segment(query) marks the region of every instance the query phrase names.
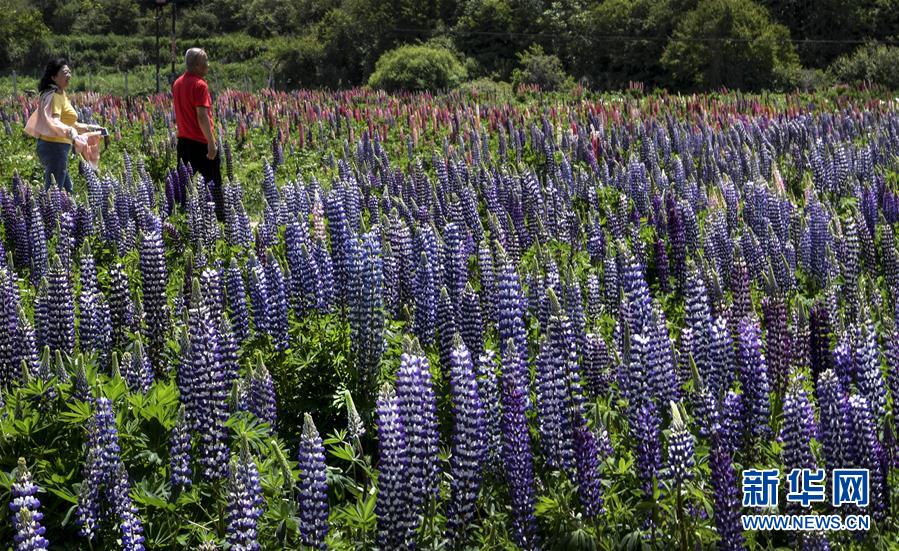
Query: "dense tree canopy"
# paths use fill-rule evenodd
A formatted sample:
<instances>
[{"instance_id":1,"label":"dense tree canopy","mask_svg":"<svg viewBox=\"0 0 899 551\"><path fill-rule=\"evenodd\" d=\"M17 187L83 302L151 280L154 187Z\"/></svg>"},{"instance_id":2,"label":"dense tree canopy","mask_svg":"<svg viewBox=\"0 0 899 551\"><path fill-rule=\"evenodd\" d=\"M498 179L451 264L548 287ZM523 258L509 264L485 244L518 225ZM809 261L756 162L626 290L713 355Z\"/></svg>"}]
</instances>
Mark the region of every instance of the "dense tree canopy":
<instances>
[{"instance_id":1,"label":"dense tree canopy","mask_svg":"<svg viewBox=\"0 0 899 551\"><path fill-rule=\"evenodd\" d=\"M48 33L48 29L43 22L39 10L28 6L27 2L17 2L8 2L3 11L3 15L0 19L0 66L16 66L32 51L40 48Z\"/></svg>"},{"instance_id":2,"label":"dense tree canopy","mask_svg":"<svg viewBox=\"0 0 899 551\"><path fill-rule=\"evenodd\" d=\"M786 82L791 74L798 66L798 57L790 40L788 28L771 22L765 9L751 0L702 0L678 25L661 58L662 64L669 69L674 81L687 87L708 88L726 87L757 89L773 83Z\"/></svg>"},{"instance_id":3,"label":"dense tree canopy","mask_svg":"<svg viewBox=\"0 0 899 551\"><path fill-rule=\"evenodd\" d=\"M537 44L547 56L555 56L566 74L596 89L620 88L635 80L651 87L678 89L712 88L722 85L746 88L788 88L808 81L808 75L850 74L834 64L857 51L861 61L870 43L894 46L899 37L899 0L571 0L239 0L176 0L178 35L230 52L245 46L253 59L263 51L277 66L276 82L283 86L349 86L367 83L382 55L401 46L426 43L438 39L460 59L469 77L511 81L514 71L522 69L519 56ZM82 62L94 66L116 68L141 62L130 49L142 51L149 62L153 57L146 44L134 45L135 37L154 37L156 12L150 0L92 0L88 2L0 0L0 10L11 15L0 22L0 70L35 71L42 59L66 51L73 39L87 51L72 49ZM171 7L163 9L167 34ZM108 35L119 36L120 43L104 38Z\"/></svg>"}]
</instances>

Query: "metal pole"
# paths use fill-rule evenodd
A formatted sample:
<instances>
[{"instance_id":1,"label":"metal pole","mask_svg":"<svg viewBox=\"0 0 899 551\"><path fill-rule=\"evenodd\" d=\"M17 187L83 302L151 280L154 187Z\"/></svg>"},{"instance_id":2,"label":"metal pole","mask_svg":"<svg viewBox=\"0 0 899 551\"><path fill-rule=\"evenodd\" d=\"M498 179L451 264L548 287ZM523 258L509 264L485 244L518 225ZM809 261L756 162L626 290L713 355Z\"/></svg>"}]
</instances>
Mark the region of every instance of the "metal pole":
<instances>
[{"instance_id":1,"label":"metal pole","mask_svg":"<svg viewBox=\"0 0 899 551\"><path fill-rule=\"evenodd\" d=\"M175 71L176 49L176 4L173 0L171 3L172 9L171 34L171 55L172 77L174 79L176 74Z\"/></svg>"},{"instance_id":2,"label":"metal pole","mask_svg":"<svg viewBox=\"0 0 899 551\"><path fill-rule=\"evenodd\" d=\"M161 16L161 9L157 4L156 25L156 94L160 93L160 54L159 56L160 29L159 24Z\"/></svg>"}]
</instances>

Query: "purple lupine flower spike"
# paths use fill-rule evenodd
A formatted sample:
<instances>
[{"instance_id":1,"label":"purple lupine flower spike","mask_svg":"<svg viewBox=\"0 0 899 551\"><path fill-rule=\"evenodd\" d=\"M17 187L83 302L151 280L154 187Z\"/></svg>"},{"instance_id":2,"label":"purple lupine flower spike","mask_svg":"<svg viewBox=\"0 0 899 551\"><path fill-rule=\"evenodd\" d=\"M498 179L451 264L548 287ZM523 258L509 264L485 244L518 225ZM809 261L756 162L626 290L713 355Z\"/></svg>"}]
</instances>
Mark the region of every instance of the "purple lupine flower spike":
<instances>
[{"instance_id":1,"label":"purple lupine flower spike","mask_svg":"<svg viewBox=\"0 0 899 551\"><path fill-rule=\"evenodd\" d=\"M32 284L36 284L47 274L48 266L48 255L45 228L41 215L36 202L32 197L29 201L30 215L28 218L28 241L30 244L29 258L31 262L31 278Z\"/></svg>"},{"instance_id":2,"label":"purple lupine flower spike","mask_svg":"<svg viewBox=\"0 0 899 551\"><path fill-rule=\"evenodd\" d=\"M157 375L165 372L162 355L165 347L165 339L170 324L166 289L168 280L162 237L158 231L150 231L144 234L141 240L140 259L140 269L142 277L143 300L144 310L147 315L147 322L146 327L149 356Z\"/></svg>"},{"instance_id":3,"label":"purple lupine flower spike","mask_svg":"<svg viewBox=\"0 0 899 551\"><path fill-rule=\"evenodd\" d=\"M121 459L115 417L111 402L105 397L100 397L97 401L97 411L91 421L88 440L87 459L84 465L82 486L76 510L76 523L80 528L81 535L92 541L96 538L100 528L99 523L111 513L116 516L115 523L121 534L120 539L122 548L135 551L143 551L143 530L136 508L130 500L129 493L131 488L127 473ZM101 506L105 503L105 513L101 515ZM101 504L101 495L104 499Z\"/></svg>"},{"instance_id":4,"label":"purple lupine flower spike","mask_svg":"<svg viewBox=\"0 0 899 551\"><path fill-rule=\"evenodd\" d=\"M876 421L868 400L862 396L853 394L849 398L849 417L852 432L849 445L851 450L851 463L854 468L868 469L870 473L870 501L874 518L882 521L885 517L886 512L885 508L888 490L886 473L883 468L882 459L884 452L882 445L878 437Z\"/></svg>"},{"instance_id":5,"label":"purple lupine flower spike","mask_svg":"<svg viewBox=\"0 0 899 551\"><path fill-rule=\"evenodd\" d=\"M481 308L480 299L470 283L468 283L462 296L460 327L462 337L472 356L477 358L484 350L484 322Z\"/></svg>"},{"instance_id":6,"label":"purple lupine flower spike","mask_svg":"<svg viewBox=\"0 0 899 551\"><path fill-rule=\"evenodd\" d=\"M667 455L668 461L667 474L674 485L680 485L693 477L693 469L695 465L694 454L695 441L693 436L688 430L680 409L674 402L670 402L672 415L671 430L667 445Z\"/></svg>"},{"instance_id":7,"label":"purple lupine flower spike","mask_svg":"<svg viewBox=\"0 0 899 551\"><path fill-rule=\"evenodd\" d=\"M886 348L885 352L888 378L887 382L892 400L892 415L894 419L899 418L899 316L897 316L891 333L887 339ZM899 310L899 303L897 303L897 310Z\"/></svg>"},{"instance_id":8,"label":"purple lupine flower spike","mask_svg":"<svg viewBox=\"0 0 899 551\"><path fill-rule=\"evenodd\" d=\"M325 541L328 531L328 489L326 481L326 468L324 450L321 439L310 414L306 413L304 417L303 433L301 437L298 458L299 467L301 472L299 483L299 530L303 544L318 549L326 549Z\"/></svg>"},{"instance_id":9,"label":"purple lupine flower spike","mask_svg":"<svg viewBox=\"0 0 899 551\"><path fill-rule=\"evenodd\" d=\"M583 368L587 385L589 392L595 396L600 396L607 393L611 381L609 371L610 361L608 348L601 335L594 333L588 333L586 336L585 347L583 358Z\"/></svg>"},{"instance_id":10,"label":"purple lupine flower spike","mask_svg":"<svg viewBox=\"0 0 899 551\"><path fill-rule=\"evenodd\" d=\"M530 405L528 396L529 378L526 368L527 354L527 339L524 320L525 312L519 276L514 266L501 245L497 242L496 247L497 251L498 275L496 284L497 288L497 313L498 319L497 328L501 346L501 354L504 358L515 359L517 364L505 364L505 369L510 370L511 383L515 385L518 390L515 394L519 394L525 405L525 409L529 409ZM516 349L514 355L508 355L505 347L511 340Z\"/></svg>"},{"instance_id":11,"label":"purple lupine flower spike","mask_svg":"<svg viewBox=\"0 0 899 551\"><path fill-rule=\"evenodd\" d=\"M0 387L6 387L10 385L21 377L21 354L16 354L17 345L16 334L19 329L20 319L18 311L20 307L17 286L13 275L0 263L0 330L0 370Z\"/></svg>"},{"instance_id":12,"label":"purple lupine flower spike","mask_svg":"<svg viewBox=\"0 0 899 551\"><path fill-rule=\"evenodd\" d=\"M645 496L652 496L654 480L658 480L661 469L660 419L656 407L647 394L640 394L635 398L636 402L633 407L632 432L636 446L635 451L637 470L641 484L641 488Z\"/></svg>"},{"instance_id":13,"label":"purple lupine flower spike","mask_svg":"<svg viewBox=\"0 0 899 551\"><path fill-rule=\"evenodd\" d=\"M132 371L135 375L132 388L136 388L145 393L149 391L152 386L154 379L154 374L149 359L144 352L143 345L139 338L135 342L133 347L134 351L132 355L133 369Z\"/></svg>"},{"instance_id":14,"label":"purple lupine flower spike","mask_svg":"<svg viewBox=\"0 0 899 551\"><path fill-rule=\"evenodd\" d=\"M47 339L49 331L49 305L48 290L49 284L45 276L41 281L36 290L33 308L36 343L37 349L42 350L47 344Z\"/></svg>"},{"instance_id":15,"label":"purple lupine flower spike","mask_svg":"<svg viewBox=\"0 0 899 551\"><path fill-rule=\"evenodd\" d=\"M781 429L781 438L783 442L782 456L784 464L788 471L795 468L804 469L812 469L816 466L810 443L813 438L818 439L818 431L811 404L802 386L802 377L794 375L790 386L784 398L783 409L783 425Z\"/></svg>"},{"instance_id":16,"label":"purple lupine flower spike","mask_svg":"<svg viewBox=\"0 0 899 551\"><path fill-rule=\"evenodd\" d=\"M500 392L497 371L496 353L492 350L486 350L479 358L476 366L478 383L478 393L481 403L485 409L485 437L487 448L487 461L486 468L488 472L499 473L502 445L502 440L500 430L501 421L500 402Z\"/></svg>"},{"instance_id":17,"label":"purple lupine flower spike","mask_svg":"<svg viewBox=\"0 0 899 551\"><path fill-rule=\"evenodd\" d=\"M266 307L267 317L267 326L269 333L273 338L275 350L286 350L289 346L287 293L286 292L284 276L279 263L272 253L268 251L265 267L265 276L268 294L268 303Z\"/></svg>"},{"instance_id":18,"label":"purple lupine flower spike","mask_svg":"<svg viewBox=\"0 0 899 551\"><path fill-rule=\"evenodd\" d=\"M177 420L170 437L170 481L173 487L178 488L190 488L192 484L193 473L191 467L191 438L183 406L179 410Z\"/></svg>"},{"instance_id":19,"label":"purple lupine flower spike","mask_svg":"<svg viewBox=\"0 0 899 551\"><path fill-rule=\"evenodd\" d=\"M742 401L743 407L745 434L745 443L748 449L760 438L769 433L770 401L767 365L761 347L761 334L759 326L756 320L748 317L740 320L738 327L738 350L737 361L741 386L743 390Z\"/></svg>"},{"instance_id":20,"label":"purple lupine flower spike","mask_svg":"<svg viewBox=\"0 0 899 551\"><path fill-rule=\"evenodd\" d=\"M383 264L380 245L379 230L375 228L358 239L353 233L346 241L345 258L346 263L348 320L350 325L351 347L358 363L359 375L363 385L369 388L376 382L378 365L385 346L384 335L386 316L384 305L384 293Z\"/></svg>"},{"instance_id":21,"label":"purple lupine flower spike","mask_svg":"<svg viewBox=\"0 0 899 551\"><path fill-rule=\"evenodd\" d=\"M97 273L90 247L85 243L81 253L80 279L81 287L78 297L79 315L79 326L78 330L80 350L84 351L97 350L102 357L108 353L111 331L109 306L97 285Z\"/></svg>"},{"instance_id":22,"label":"purple lupine flower spike","mask_svg":"<svg viewBox=\"0 0 899 551\"><path fill-rule=\"evenodd\" d=\"M713 498L715 527L719 535L718 548L724 551L732 551L744 549L745 542L740 521L740 503L738 495L739 489L733 462L729 448L717 434L713 433L709 458L712 485L714 490Z\"/></svg>"},{"instance_id":23,"label":"purple lupine flower spike","mask_svg":"<svg viewBox=\"0 0 899 551\"><path fill-rule=\"evenodd\" d=\"M566 361L569 353L567 345L575 345L566 341L566 329L570 330L567 317L563 317L559 303L554 292L550 289L546 292L551 314L547 331L547 338L543 340L537 360L535 383L537 399L538 431L540 438L540 446L549 464L554 468L572 469L573 465L573 436L566 406L568 398L567 373Z\"/></svg>"},{"instance_id":24,"label":"purple lupine flower spike","mask_svg":"<svg viewBox=\"0 0 899 551\"><path fill-rule=\"evenodd\" d=\"M129 289L128 278L121 263L116 262L109 268L110 290L109 300L110 308L110 318L112 330L112 348L120 348L127 340L127 331L135 329L134 308Z\"/></svg>"},{"instance_id":25,"label":"purple lupine flower spike","mask_svg":"<svg viewBox=\"0 0 899 551\"><path fill-rule=\"evenodd\" d=\"M851 428L849 416L849 400L843 387L833 370L829 369L822 373L818 379L817 392L819 415L821 421L820 434L821 446L824 453L824 462L828 469L839 469L848 464L850 458L851 434Z\"/></svg>"},{"instance_id":26,"label":"purple lupine flower spike","mask_svg":"<svg viewBox=\"0 0 899 551\"><path fill-rule=\"evenodd\" d=\"M277 403L273 380L268 370L264 364L261 352L258 357L257 367L248 374L247 391L248 409L261 420L270 424L274 430L277 420Z\"/></svg>"},{"instance_id":27,"label":"purple lupine flower spike","mask_svg":"<svg viewBox=\"0 0 899 551\"><path fill-rule=\"evenodd\" d=\"M392 387L386 385L381 389L377 402L377 421L379 454L378 475L378 492L376 504L376 511L378 519L378 546L387 549L399 549L414 546L416 519L412 505L412 488L408 471L410 463L407 435L401 415L399 400Z\"/></svg>"},{"instance_id":28,"label":"purple lupine flower spike","mask_svg":"<svg viewBox=\"0 0 899 551\"><path fill-rule=\"evenodd\" d=\"M106 397L100 397L97 403L97 410L90 423L86 461L83 468L83 481L76 514L76 522L79 526L81 535L92 541L96 538L99 529L101 502L100 503L101 490L108 492L112 484L112 476L121 460L119 454L118 435L111 403Z\"/></svg>"},{"instance_id":29,"label":"purple lupine flower spike","mask_svg":"<svg viewBox=\"0 0 899 551\"><path fill-rule=\"evenodd\" d=\"M766 328L765 339L768 363L771 374L771 383L780 396L786 388L789 369L792 362L791 351L791 341L787 323L787 305L785 295L777 289L775 285L769 285L770 290L768 295L762 300L762 308L764 316L764 323Z\"/></svg>"},{"instance_id":30,"label":"purple lupine flower spike","mask_svg":"<svg viewBox=\"0 0 899 551\"><path fill-rule=\"evenodd\" d=\"M603 513L602 485L599 474L601 452L596 434L586 426L585 422L574 428L574 453L576 468L576 476L579 500L587 517L594 518Z\"/></svg>"},{"instance_id":31,"label":"purple lupine flower spike","mask_svg":"<svg viewBox=\"0 0 899 551\"><path fill-rule=\"evenodd\" d=\"M250 332L249 311L247 305L247 301L246 288L241 270L237 262L237 258L232 258L226 273L226 291L229 314L235 338L239 344L249 337Z\"/></svg>"},{"instance_id":32,"label":"purple lupine flower spike","mask_svg":"<svg viewBox=\"0 0 899 551\"><path fill-rule=\"evenodd\" d=\"M455 421L453 433L452 455L450 463L451 483L451 499L447 509L447 522L451 541L464 541L465 530L471 523L476 512L476 504L482 482L483 464L487 457L487 441L483 438L484 424L484 409L478 394L478 388L470 353L457 333L453 340L453 346L450 358L450 383Z\"/></svg>"},{"instance_id":33,"label":"purple lupine flower spike","mask_svg":"<svg viewBox=\"0 0 899 551\"><path fill-rule=\"evenodd\" d=\"M267 286L265 268L255 257L251 255L247 265L248 275L248 284L250 303L250 307L254 328L257 333L268 333L268 324L269 317L267 312L269 300Z\"/></svg>"},{"instance_id":34,"label":"purple lupine flower spike","mask_svg":"<svg viewBox=\"0 0 899 551\"><path fill-rule=\"evenodd\" d=\"M453 346L453 339L459 328L456 321L457 317L448 289L445 286L441 288L437 305L438 335L438 345L440 362L441 366L449 366L451 353Z\"/></svg>"},{"instance_id":35,"label":"purple lupine flower spike","mask_svg":"<svg viewBox=\"0 0 899 551\"><path fill-rule=\"evenodd\" d=\"M178 381L185 407L185 411L191 430L199 433L199 461L204 478L211 480L227 478L228 470L227 419L227 400L229 389L226 385L226 375L219 364L220 352L220 339L215 322L210 317L208 306L204 303L200 291L199 280L195 278L193 282L193 290L190 307L187 314L188 322L186 342L182 349L182 365L178 375Z\"/></svg>"},{"instance_id":36,"label":"purple lupine flower spike","mask_svg":"<svg viewBox=\"0 0 899 551\"><path fill-rule=\"evenodd\" d=\"M137 508L133 503L129 495L131 486L124 464L120 461L116 466L108 487L110 505L117 517L116 523L120 532L121 549L125 551L144 551L144 544L143 527L139 517Z\"/></svg>"},{"instance_id":37,"label":"purple lupine flower spike","mask_svg":"<svg viewBox=\"0 0 899 551\"><path fill-rule=\"evenodd\" d=\"M19 458L15 480L11 486L12 500L9 506L13 516L13 522L16 532L14 539L16 546L16 551L33 551L46 550L50 543L44 536L46 528L41 525L43 514L40 510L41 504L36 495L39 489L33 481L31 473L27 468L24 458Z\"/></svg>"},{"instance_id":38,"label":"purple lupine flower spike","mask_svg":"<svg viewBox=\"0 0 899 551\"><path fill-rule=\"evenodd\" d=\"M232 464L229 482L227 524L227 541L231 549L246 551L257 551L261 549L258 539L257 523L263 512L263 507L264 502L258 469L255 461L244 446L236 461Z\"/></svg>"},{"instance_id":39,"label":"purple lupine flower spike","mask_svg":"<svg viewBox=\"0 0 899 551\"><path fill-rule=\"evenodd\" d=\"M47 328L46 343L52 351L58 350L67 354L73 353L75 346L75 317L73 293L67 270L64 269L58 257L54 257L48 276L48 295Z\"/></svg>"},{"instance_id":40,"label":"purple lupine flower spike","mask_svg":"<svg viewBox=\"0 0 899 551\"><path fill-rule=\"evenodd\" d=\"M420 256L418 267L415 274L414 291L415 304L413 330L415 334L423 344L428 345L434 342L434 335L437 321L437 292L433 270L426 253L422 252Z\"/></svg>"},{"instance_id":41,"label":"purple lupine flower spike","mask_svg":"<svg viewBox=\"0 0 899 551\"><path fill-rule=\"evenodd\" d=\"M406 474L410 479L412 486L412 505L415 514L420 514L429 503L438 496L439 466L438 462L439 440L436 398L433 388L428 360L416 341L412 339L405 342L396 381L396 390L403 427L406 435L406 443L410 459L410 465Z\"/></svg>"},{"instance_id":42,"label":"purple lupine flower spike","mask_svg":"<svg viewBox=\"0 0 899 551\"><path fill-rule=\"evenodd\" d=\"M859 344L856 350L855 364L857 371L857 385L860 393L867 399L872 411L876 424L881 427L886 414L887 398L887 392L882 370L880 353L873 321L868 319L866 324L859 331L857 340Z\"/></svg>"},{"instance_id":43,"label":"purple lupine flower spike","mask_svg":"<svg viewBox=\"0 0 899 551\"><path fill-rule=\"evenodd\" d=\"M524 397L527 387L520 387L511 371L521 363L515 341L511 337L506 343L503 358L502 398L502 415L501 430L503 437L503 462L505 478L509 488L513 516L512 523L512 537L514 542L524 550L539 549L535 508L534 466L526 415L526 405Z\"/></svg>"}]
</instances>

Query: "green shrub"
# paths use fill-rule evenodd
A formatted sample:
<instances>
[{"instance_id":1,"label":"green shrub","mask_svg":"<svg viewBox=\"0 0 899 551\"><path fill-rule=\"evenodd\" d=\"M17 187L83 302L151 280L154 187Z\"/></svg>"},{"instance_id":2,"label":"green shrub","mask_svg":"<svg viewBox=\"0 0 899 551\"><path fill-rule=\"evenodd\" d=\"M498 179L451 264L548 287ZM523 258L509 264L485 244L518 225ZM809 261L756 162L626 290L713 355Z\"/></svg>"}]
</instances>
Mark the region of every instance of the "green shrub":
<instances>
[{"instance_id":1,"label":"green shrub","mask_svg":"<svg viewBox=\"0 0 899 551\"><path fill-rule=\"evenodd\" d=\"M829 67L828 71L837 81L850 84L869 83L880 85L892 90L899 89L899 47L873 44L869 44L860 47L850 55L840 57Z\"/></svg>"},{"instance_id":2,"label":"green shrub","mask_svg":"<svg viewBox=\"0 0 899 551\"><path fill-rule=\"evenodd\" d=\"M390 91L405 90L413 91L430 90L441 90L455 87L463 81L467 75L465 68L456 56L450 51L444 48L422 45L405 45L384 53L378 60L374 71L367 82L371 87Z\"/></svg>"},{"instance_id":3,"label":"green shrub","mask_svg":"<svg viewBox=\"0 0 899 551\"><path fill-rule=\"evenodd\" d=\"M465 82L456 87L456 92L478 98L488 98L500 100L503 98L509 98L513 96L513 88L511 84L501 81L497 81L487 78L481 78Z\"/></svg>"},{"instance_id":4,"label":"green shrub","mask_svg":"<svg viewBox=\"0 0 899 551\"><path fill-rule=\"evenodd\" d=\"M513 71L512 78L513 87L517 88L521 85L538 85L542 91L555 91L569 89L573 84L573 80L565 71L559 58L554 55L545 54L541 46L533 44L529 49L518 54L519 62L519 67Z\"/></svg>"},{"instance_id":5,"label":"green shrub","mask_svg":"<svg viewBox=\"0 0 899 551\"><path fill-rule=\"evenodd\" d=\"M834 78L823 70L814 68L798 68L790 77L791 84L796 88L803 91L813 91L827 88L833 84Z\"/></svg>"}]
</instances>

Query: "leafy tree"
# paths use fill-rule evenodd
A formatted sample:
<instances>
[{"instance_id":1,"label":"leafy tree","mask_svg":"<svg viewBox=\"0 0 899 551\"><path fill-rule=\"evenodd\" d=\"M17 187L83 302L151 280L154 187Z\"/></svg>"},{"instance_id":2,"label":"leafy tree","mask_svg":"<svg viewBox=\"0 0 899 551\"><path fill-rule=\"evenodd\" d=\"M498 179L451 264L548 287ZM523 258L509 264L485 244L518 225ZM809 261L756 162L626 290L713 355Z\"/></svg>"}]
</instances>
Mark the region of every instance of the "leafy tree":
<instances>
[{"instance_id":1,"label":"leafy tree","mask_svg":"<svg viewBox=\"0 0 899 551\"><path fill-rule=\"evenodd\" d=\"M723 86L742 89L756 89L784 86L798 67L798 58L787 28L771 21L766 10L751 0L702 0L695 9L686 14L677 27L662 56L662 63L669 71L675 82L683 86L709 89Z\"/></svg>"},{"instance_id":2,"label":"leafy tree","mask_svg":"<svg viewBox=\"0 0 899 551\"><path fill-rule=\"evenodd\" d=\"M179 35L182 36L201 38L212 36L219 32L219 18L214 12L205 7L196 7L185 10L177 15L177 20L179 29Z\"/></svg>"},{"instance_id":3,"label":"leafy tree","mask_svg":"<svg viewBox=\"0 0 899 551\"><path fill-rule=\"evenodd\" d=\"M213 2L207 2L203 0L177 0L178 20L185 19L203 18L203 12L213 15L217 21L217 30L224 33L239 32L246 32L246 25L245 2L241 0L217 0ZM192 36L189 32L185 28L185 35Z\"/></svg>"},{"instance_id":4,"label":"leafy tree","mask_svg":"<svg viewBox=\"0 0 899 551\"><path fill-rule=\"evenodd\" d=\"M273 48L272 56L278 68L277 84L286 87L322 87L333 88L357 85L363 83L366 74L364 66L371 47L371 41L359 37L359 22L344 9L336 8L328 12L303 37L278 40Z\"/></svg>"},{"instance_id":5,"label":"leafy tree","mask_svg":"<svg viewBox=\"0 0 899 551\"><path fill-rule=\"evenodd\" d=\"M63 6L68 11L66 18L74 16L71 26L71 33L100 35L107 34L125 35L133 32L134 22L141 14L141 4L132 0L99 0L92 2L70 3Z\"/></svg>"},{"instance_id":6,"label":"leafy tree","mask_svg":"<svg viewBox=\"0 0 899 551\"><path fill-rule=\"evenodd\" d=\"M443 48L425 45L406 45L384 53L377 62L375 72L370 76L368 84L373 87L390 91L405 90L415 91L426 90L439 90L455 87L463 81L467 75L463 66L452 52Z\"/></svg>"},{"instance_id":7,"label":"leafy tree","mask_svg":"<svg viewBox=\"0 0 899 551\"><path fill-rule=\"evenodd\" d=\"M342 9L333 9L327 13L315 27L313 35L321 48L322 64L319 68L318 84L331 87L344 87L363 83L367 72L364 68L371 46L370 39L362 38L358 21L352 14Z\"/></svg>"},{"instance_id":8,"label":"leafy tree","mask_svg":"<svg viewBox=\"0 0 899 551\"><path fill-rule=\"evenodd\" d=\"M518 54L519 66L513 73L512 77L513 87L522 84L535 84L545 91L554 91L564 89L573 84L571 77L565 71L561 62L557 56L544 53L542 46L534 45L524 52Z\"/></svg>"},{"instance_id":9,"label":"leafy tree","mask_svg":"<svg viewBox=\"0 0 899 551\"><path fill-rule=\"evenodd\" d=\"M273 49L273 56L278 68L276 80L277 85L284 88L312 88L320 85L318 69L321 65L323 56L321 45L311 36L305 36L298 39L284 39L277 41Z\"/></svg>"},{"instance_id":10,"label":"leafy tree","mask_svg":"<svg viewBox=\"0 0 899 551\"><path fill-rule=\"evenodd\" d=\"M476 60L481 69L480 75L503 80L508 79L515 67L515 53L524 50L534 42L538 20L543 12L542 2L536 0L517 2L506 0L470 0L463 6L463 12L453 30L459 50Z\"/></svg>"},{"instance_id":11,"label":"leafy tree","mask_svg":"<svg viewBox=\"0 0 899 551\"><path fill-rule=\"evenodd\" d=\"M40 12L44 23L52 33L67 33L70 29L75 17L66 17L63 12L69 10L69 5L75 9L70 10L74 13L80 6L80 2L66 2L63 0L33 0L28 4Z\"/></svg>"},{"instance_id":12,"label":"leafy tree","mask_svg":"<svg viewBox=\"0 0 899 551\"><path fill-rule=\"evenodd\" d=\"M552 53L558 56L566 68L572 69L579 59L593 57L584 54L584 46L585 38L580 32L585 28L592 2L588 0L555 0L546 6L538 20L539 35L537 39L546 52Z\"/></svg>"},{"instance_id":13,"label":"leafy tree","mask_svg":"<svg viewBox=\"0 0 899 551\"><path fill-rule=\"evenodd\" d=\"M895 0L819 0L812 2L797 0L761 0L762 4L768 8L775 19L789 28L793 38L807 41L798 43L798 53L803 64L814 67L823 68L840 56L850 54L857 45L854 41L863 40L885 40L896 36L899 28L899 3Z\"/></svg>"},{"instance_id":14,"label":"leafy tree","mask_svg":"<svg viewBox=\"0 0 899 551\"><path fill-rule=\"evenodd\" d=\"M353 27L350 31L351 46L362 53L360 60L363 73L361 80L364 81L364 75L371 74L379 57L385 52L407 43L428 40L441 23L436 19L442 0L422 3L416 0L345 0L341 7L351 18Z\"/></svg>"},{"instance_id":15,"label":"leafy tree","mask_svg":"<svg viewBox=\"0 0 899 551\"><path fill-rule=\"evenodd\" d=\"M0 67L11 67L21 69L28 58L42 50L49 33L41 18L41 13L36 9L29 7L27 3L17 0L1 0L0 6L4 15L0 19Z\"/></svg>"},{"instance_id":16,"label":"leafy tree","mask_svg":"<svg viewBox=\"0 0 899 551\"><path fill-rule=\"evenodd\" d=\"M249 0L243 4L242 14L244 30L251 35L264 38L288 34L293 31L297 18L297 7L292 0Z\"/></svg>"},{"instance_id":17,"label":"leafy tree","mask_svg":"<svg viewBox=\"0 0 899 551\"><path fill-rule=\"evenodd\" d=\"M680 19L696 3L680 0L608 0L597 5L586 13L583 19L579 51L589 51L590 55L577 56L573 61L575 75L587 77L595 88L621 88L627 86L629 81L640 81L652 86L663 86L667 84L666 73L660 61L667 41Z\"/></svg>"},{"instance_id":18,"label":"leafy tree","mask_svg":"<svg viewBox=\"0 0 899 551\"><path fill-rule=\"evenodd\" d=\"M307 30L312 28L328 14L332 10L340 8L342 3L341 0L298 0L295 4L297 12L296 13L298 19L296 23L295 32Z\"/></svg>"}]
</instances>

